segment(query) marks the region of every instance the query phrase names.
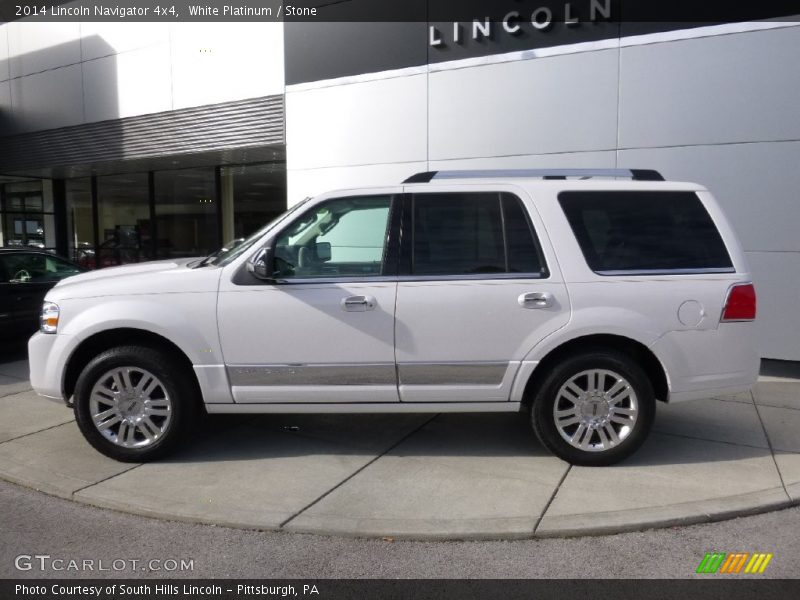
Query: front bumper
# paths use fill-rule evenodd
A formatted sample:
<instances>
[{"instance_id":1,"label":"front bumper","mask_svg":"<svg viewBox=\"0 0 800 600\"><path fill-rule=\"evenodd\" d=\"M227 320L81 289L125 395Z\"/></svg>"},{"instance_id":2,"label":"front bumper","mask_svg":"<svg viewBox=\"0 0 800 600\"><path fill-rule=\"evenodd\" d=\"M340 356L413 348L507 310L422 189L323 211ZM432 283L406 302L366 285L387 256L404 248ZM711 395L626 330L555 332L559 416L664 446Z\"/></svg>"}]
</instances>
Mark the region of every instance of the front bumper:
<instances>
[{"instance_id":1,"label":"front bumper","mask_svg":"<svg viewBox=\"0 0 800 600\"><path fill-rule=\"evenodd\" d=\"M38 331L30 339L28 343L28 352L30 368L30 383L36 393L46 398L63 403L67 403L62 387L64 370L68 356L68 336L61 334L44 334Z\"/></svg>"}]
</instances>

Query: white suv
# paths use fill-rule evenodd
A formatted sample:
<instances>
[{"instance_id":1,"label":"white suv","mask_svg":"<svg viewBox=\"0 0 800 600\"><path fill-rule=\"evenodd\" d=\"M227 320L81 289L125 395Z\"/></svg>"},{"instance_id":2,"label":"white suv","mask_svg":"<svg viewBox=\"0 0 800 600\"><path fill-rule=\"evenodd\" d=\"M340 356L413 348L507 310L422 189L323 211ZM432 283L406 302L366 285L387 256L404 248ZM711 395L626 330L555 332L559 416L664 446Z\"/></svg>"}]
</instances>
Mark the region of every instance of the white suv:
<instances>
[{"instance_id":1,"label":"white suv","mask_svg":"<svg viewBox=\"0 0 800 600\"><path fill-rule=\"evenodd\" d=\"M564 170L548 171L421 172L397 186L339 191L304 201L236 247L204 259L152 262L97 271L65 279L48 293L41 315L41 330L29 342L32 386L39 394L73 404L78 425L89 442L102 453L122 461L146 461L166 454L198 413L530 412L537 437L551 452L576 465L606 465L622 460L642 444L654 419L656 401L675 402L749 390L756 379L759 363L752 344L756 299L744 255L727 220L707 189L694 184L666 182L653 170Z\"/></svg>"}]
</instances>

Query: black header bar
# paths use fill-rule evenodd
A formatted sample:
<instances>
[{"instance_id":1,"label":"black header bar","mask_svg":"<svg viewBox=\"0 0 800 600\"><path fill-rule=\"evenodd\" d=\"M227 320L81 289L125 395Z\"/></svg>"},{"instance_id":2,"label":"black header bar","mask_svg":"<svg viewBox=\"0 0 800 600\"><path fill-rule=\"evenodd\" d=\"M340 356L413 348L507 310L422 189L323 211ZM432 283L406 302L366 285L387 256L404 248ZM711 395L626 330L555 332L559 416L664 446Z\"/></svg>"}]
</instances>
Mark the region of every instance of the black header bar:
<instances>
[{"instance_id":1,"label":"black header bar","mask_svg":"<svg viewBox=\"0 0 800 600\"><path fill-rule=\"evenodd\" d=\"M478 600L500 598L507 600L562 600L566 598L590 598L594 600L673 600L677 598L690 598L694 600L780 600L800 597L800 580L770 580L746 578L724 579L711 575L699 580L454 580L386 579L346 580L313 579L299 580L166 579L134 580L112 579L72 579L0 580L0 598L36 600L82 600L92 598L106 600L164 600L182 598L197 600L231 600L281 598L302 598L306 600L432 600L437 599Z\"/></svg>"},{"instance_id":2,"label":"black header bar","mask_svg":"<svg viewBox=\"0 0 800 600\"><path fill-rule=\"evenodd\" d=\"M296 0L82 0L73 1L0 0L0 22L25 18L41 21L135 21L170 22L258 21L329 22L471 22L475 20L502 22L514 13L513 20L548 22L642 22L657 23L676 22L717 23L774 19L800 20L800 7L796 0L759 0L755 2L732 2L728 0L667 0L659 1L637 0Z\"/></svg>"}]
</instances>

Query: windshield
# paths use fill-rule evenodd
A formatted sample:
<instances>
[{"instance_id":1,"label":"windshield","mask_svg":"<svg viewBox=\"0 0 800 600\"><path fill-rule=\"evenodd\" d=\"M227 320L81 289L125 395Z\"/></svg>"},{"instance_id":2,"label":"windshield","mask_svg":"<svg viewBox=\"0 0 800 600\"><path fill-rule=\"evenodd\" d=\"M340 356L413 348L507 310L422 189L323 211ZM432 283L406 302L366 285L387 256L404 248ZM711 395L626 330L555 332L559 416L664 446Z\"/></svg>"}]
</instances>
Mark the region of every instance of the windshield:
<instances>
[{"instance_id":1,"label":"windshield","mask_svg":"<svg viewBox=\"0 0 800 600\"><path fill-rule=\"evenodd\" d=\"M311 198L307 197L297 204L268 223L239 244L223 250L206 260L203 264L210 264L218 266L224 266L232 261L252 247L264 234L278 223L296 211L307 203Z\"/></svg>"}]
</instances>

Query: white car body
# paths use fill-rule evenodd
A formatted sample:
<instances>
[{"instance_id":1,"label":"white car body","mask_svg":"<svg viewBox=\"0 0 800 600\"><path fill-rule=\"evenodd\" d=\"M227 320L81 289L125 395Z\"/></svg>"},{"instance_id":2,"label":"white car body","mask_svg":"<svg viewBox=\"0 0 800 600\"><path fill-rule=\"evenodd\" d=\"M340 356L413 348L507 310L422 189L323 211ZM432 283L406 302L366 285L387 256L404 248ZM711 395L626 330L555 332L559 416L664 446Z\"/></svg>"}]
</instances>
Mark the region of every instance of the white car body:
<instances>
[{"instance_id":1,"label":"white car body","mask_svg":"<svg viewBox=\"0 0 800 600\"><path fill-rule=\"evenodd\" d=\"M359 280L242 286L234 281L259 248L266 246L293 216L278 221L252 247L227 265L192 268L189 260L153 262L105 269L72 277L57 284L46 297L61 308L57 334L36 333L29 343L31 383L37 394L68 402L76 376L67 367L84 343L114 330L138 330L167 340L191 362L208 413L517 411L522 407L526 385L542 361L565 344L593 336L613 336L646 348L662 371L664 385L657 398L670 403L749 390L758 376L759 360L753 346L753 322L720 323L730 287L752 280L741 247L716 201L706 189L694 183L487 177L458 179L332 192L309 201L301 211L332 198L363 195L470 191L509 192L520 198L527 210L550 272L547 278L418 277L388 276ZM734 266L731 272L598 275L590 269L556 196L563 190L696 191L720 233ZM344 298L368 296L374 309L354 313L343 309ZM524 294L547 294L548 306L533 311L521 305Z\"/></svg>"}]
</instances>

